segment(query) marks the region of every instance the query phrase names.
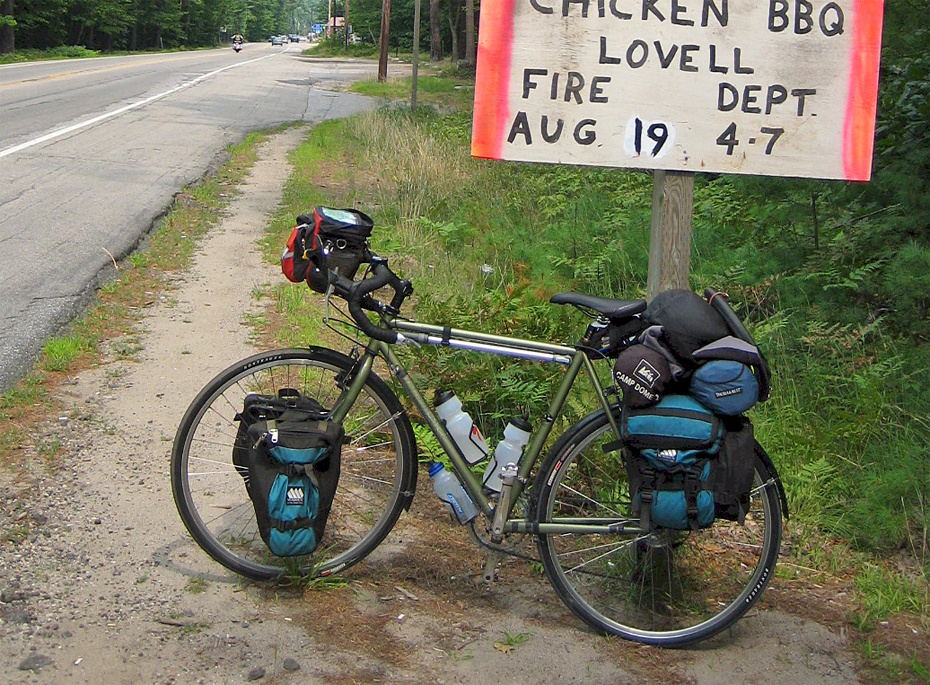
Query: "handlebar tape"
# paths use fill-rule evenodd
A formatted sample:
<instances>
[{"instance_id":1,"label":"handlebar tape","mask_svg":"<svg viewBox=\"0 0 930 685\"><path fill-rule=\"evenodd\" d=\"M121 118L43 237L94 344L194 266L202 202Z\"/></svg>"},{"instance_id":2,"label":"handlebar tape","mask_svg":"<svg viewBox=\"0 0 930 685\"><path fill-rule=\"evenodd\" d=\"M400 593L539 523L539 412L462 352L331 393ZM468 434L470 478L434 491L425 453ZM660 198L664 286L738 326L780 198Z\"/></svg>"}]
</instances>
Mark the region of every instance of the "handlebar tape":
<instances>
[{"instance_id":1,"label":"handlebar tape","mask_svg":"<svg viewBox=\"0 0 930 685\"><path fill-rule=\"evenodd\" d=\"M390 284L397 292L400 282L397 276L384 264L378 264L373 269L373 277L352 284L348 291L346 298L350 315L362 331L371 338L390 344L397 343L398 332L378 327L369 320L362 306L362 302L368 294Z\"/></svg>"}]
</instances>

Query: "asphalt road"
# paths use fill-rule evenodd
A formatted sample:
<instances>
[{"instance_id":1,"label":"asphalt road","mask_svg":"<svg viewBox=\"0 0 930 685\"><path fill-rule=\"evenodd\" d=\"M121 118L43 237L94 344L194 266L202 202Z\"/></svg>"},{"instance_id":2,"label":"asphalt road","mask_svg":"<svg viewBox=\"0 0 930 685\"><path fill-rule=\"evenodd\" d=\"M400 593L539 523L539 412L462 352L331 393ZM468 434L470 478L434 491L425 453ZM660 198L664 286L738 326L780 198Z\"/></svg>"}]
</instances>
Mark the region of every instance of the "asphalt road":
<instances>
[{"instance_id":1,"label":"asphalt road","mask_svg":"<svg viewBox=\"0 0 930 685\"><path fill-rule=\"evenodd\" d=\"M303 45L273 47L268 44L248 44L238 55L230 49L20 64L0 66L0 392L9 388L28 371L45 341L79 313L113 265L109 254L118 260L132 251L182 187L197 180L220 161L224 148L252 131L294 121L314 122L351 115L372 105L365 97L339 91L339 84L377 75L377 64L357 61L316 60L300 56Z\"/></svg>"}]
</instances>

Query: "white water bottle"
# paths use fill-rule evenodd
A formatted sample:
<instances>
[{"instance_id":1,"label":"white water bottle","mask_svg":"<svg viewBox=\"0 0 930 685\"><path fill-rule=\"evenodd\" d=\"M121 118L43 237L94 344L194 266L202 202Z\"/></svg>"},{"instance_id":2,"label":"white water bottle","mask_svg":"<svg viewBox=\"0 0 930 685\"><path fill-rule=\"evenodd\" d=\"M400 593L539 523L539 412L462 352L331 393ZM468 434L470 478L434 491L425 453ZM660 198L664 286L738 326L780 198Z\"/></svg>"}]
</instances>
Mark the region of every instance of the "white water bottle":
<instances>
[{"instance_id":1,"label":"white water bottle","mask_svg":"<svg viewBox=\"0 0 930 685\"><path fill-rule=\"evenodd\" d=\"M459 481L453 474L445 469L443 464L438 462L432 462L429 470L434 492L447 506L460 524L465 524L477 517L478 513L477 509Z\"/></svg>"},{"instance_id":2,"label":"white water bottle","mask_svg":"<svg viewBox=\"0 0 930 685\"><path fill-rule=\"evenodd\" d=\"M500 492L502 487L501 472L506 465L512 463L518 465L523 452L529 440L531 432L531 426L525 418L514 418L505 427L504 436L496 446L493 456L486 467L483 479L484 488L494 492Z\"/></svg>"},{"instance_id":3,"label":"white water bottle","mask_svg":"<svg viewBox=\"0 0 930 685\"><path fill-rule=\"evenodd\" d=\"M438 416L444 423L447 430L467 463L473 465L478 463L487 457L489 450L485 439L467 412L463 411L461 401L450 391L437 390L434 399L434 405Z\"/></svg>"}]
</instances>

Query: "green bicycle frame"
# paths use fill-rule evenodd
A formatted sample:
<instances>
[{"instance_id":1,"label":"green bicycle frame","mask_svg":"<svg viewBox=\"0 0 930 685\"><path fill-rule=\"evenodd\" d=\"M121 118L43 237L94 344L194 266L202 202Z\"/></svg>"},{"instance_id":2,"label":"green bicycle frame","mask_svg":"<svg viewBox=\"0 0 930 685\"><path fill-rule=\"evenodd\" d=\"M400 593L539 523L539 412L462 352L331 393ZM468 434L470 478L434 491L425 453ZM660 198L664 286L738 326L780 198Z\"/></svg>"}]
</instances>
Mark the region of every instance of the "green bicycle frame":
<instances>
[{"instance_id":1,"label":"green bicycle frame","mask_svg":"<svg viewBox=\"0 0 930 685\"><path fill-rule=\"evenodd\" d=\"M582 351L566 346L401 320L385 318L383 322L399 334L397 344L424 344L512 357L526 360L560 364L566 367L563 378L551 400L543 420L532 433L519 465L518 475L513 485L505 512L497 512L443 424L411 379L409 374L388 343L371 339L359 360L348 388L332 411L332 418L341 422L359 394L372 368L376 356L382 356L410 399L424 418L449 458L454 471L468 494L487 518L502 522L502 533L579 533L602 532L606 534L638 532L638 519L620 523L616 520L574 522L566 519L556 523L541 524L523 519L510 519L514 504L519 500L572 387L583 367L586 371L616 436L620 435L615 416L590 358Z\"/></svg>"}]
</instances>

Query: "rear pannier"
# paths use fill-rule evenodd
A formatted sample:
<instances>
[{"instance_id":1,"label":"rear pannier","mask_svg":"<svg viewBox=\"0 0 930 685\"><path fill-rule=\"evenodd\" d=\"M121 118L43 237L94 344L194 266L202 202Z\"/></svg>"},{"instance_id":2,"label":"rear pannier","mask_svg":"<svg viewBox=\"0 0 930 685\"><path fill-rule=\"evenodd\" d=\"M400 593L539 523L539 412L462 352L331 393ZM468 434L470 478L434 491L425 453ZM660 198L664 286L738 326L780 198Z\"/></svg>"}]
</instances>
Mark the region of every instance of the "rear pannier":
<instances>
[{"instance_id":1,"label":"rear pannier","mask_svg":"<svg viewBox=\"0 0 930 685\"><path fill-rule=\"evenodd\" d=\"M722 435L722 424L720 419L695 399L686 395L667 395L653 406L642 408L627 407L622 413L621 437L625 445L635 449L647 449L702 450L710 455L717 451Z\"/></svg>"}]
</instances>

